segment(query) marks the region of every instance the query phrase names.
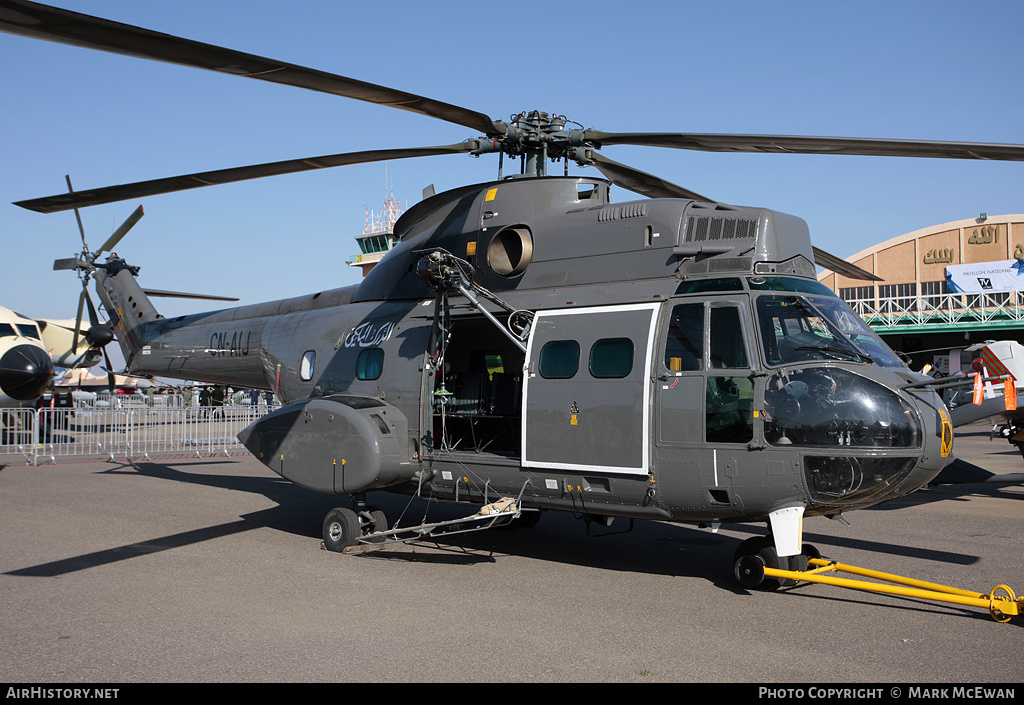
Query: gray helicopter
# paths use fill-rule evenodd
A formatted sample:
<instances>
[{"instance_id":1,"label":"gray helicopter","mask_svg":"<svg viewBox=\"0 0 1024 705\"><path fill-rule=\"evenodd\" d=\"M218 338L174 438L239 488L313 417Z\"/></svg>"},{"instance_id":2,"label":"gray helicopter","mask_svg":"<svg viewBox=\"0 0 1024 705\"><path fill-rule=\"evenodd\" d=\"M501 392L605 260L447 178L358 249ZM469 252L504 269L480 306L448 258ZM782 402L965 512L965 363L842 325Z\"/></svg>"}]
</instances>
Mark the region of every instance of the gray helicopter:
<instances>
[{"instance_id":1,"label":"gray helicopter","mask_svg":"<svg viewBox=\"0 0 1024 705\"><path fill-rule=\"evenodd\" d=\"M500 154L497 179L433 195L406 211L394 228L400 243L357 285L276 301L169 319L161 317L136 279L139 270L120 258L85 252L71 267L92 278L131 372L274 390L286 405L249 426L239 437L252 453L280 476L316 492L351 496L353 504L332 510L322 523L325 546L337 551L403 538L367 496L377 489L485 506L477 518L533 520L544 510L574 511L598 526L619 517L701 524L766 522L771 534L744 541L734 554L735 576L746 587L778 586L751 565L802 571L816 551L801 541L804 516L831 516L898 498L928 483L952 458L953 430L934 380L912 372L834 293L815 281L818 264L854 277L865 273L812 246L805 221L773 210L726 205L602 156L602 146L635 145L723 152L775 152L1023 160L1024 146L823 137L604 132L574 127L563 117L534 111L500 122L478 112L385 87L21 0L0 0L0 31L239 75L381 104L455 123L481 134L458 144L337 154L173 177L18 202L33 211L53 212L215 184L350 164L442 154ZM546 173L552 159L598 168L604 179ZM611 184L642 194L640 201L611 203ZM520 174L503 176L503 157L520 158ZM438 525L424 526L413 533L432 536Z\"/></svg>"}]
</instances>

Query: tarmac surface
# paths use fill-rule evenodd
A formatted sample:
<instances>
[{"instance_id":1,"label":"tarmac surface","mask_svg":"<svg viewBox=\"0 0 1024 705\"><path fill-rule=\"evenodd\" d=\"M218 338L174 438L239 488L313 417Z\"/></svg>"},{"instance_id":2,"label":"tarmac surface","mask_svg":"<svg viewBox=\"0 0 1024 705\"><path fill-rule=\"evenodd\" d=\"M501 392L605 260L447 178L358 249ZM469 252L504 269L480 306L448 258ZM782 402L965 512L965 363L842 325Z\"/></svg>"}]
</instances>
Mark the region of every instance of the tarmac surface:
<instances>
[{"instance_id":1,"label":"tarmac surface","mask_svg":"<svg viewBox=\"0 0 1024 705\"><path fill-rule=\"evenodd\" d=\"M1020 683L1023 617L997 624L987 610L809 584L773 593L741 590L732 577L732 552L742 539L765 532L762 526L724 525L719 532L655 522L638 522L630 533L590 538L575 516L548 512L536 527L484 531L357 556L321 551L320 524L326 512L343 500L299 490L249 457L3 467L0 480L0 681L11 683L125 683L389 682L488 683L681 682L839 684ZM933 487L880 507L847 515L850 526L818 517L805 520L805 538L825 556L850 564L987 593L1000 583L1024 593L1021 535L1024 528L1024 486L969 484ZM960 428L953 452L996 474L1022 472L1024 458L984 424ZM374 493L370 499L405 526L420 522L427 504L401 496ZM427 518L433 520L469 515L473 509L434 504ZM620 518L610 530L628 528Z\"/></svg>"}]
</instances>

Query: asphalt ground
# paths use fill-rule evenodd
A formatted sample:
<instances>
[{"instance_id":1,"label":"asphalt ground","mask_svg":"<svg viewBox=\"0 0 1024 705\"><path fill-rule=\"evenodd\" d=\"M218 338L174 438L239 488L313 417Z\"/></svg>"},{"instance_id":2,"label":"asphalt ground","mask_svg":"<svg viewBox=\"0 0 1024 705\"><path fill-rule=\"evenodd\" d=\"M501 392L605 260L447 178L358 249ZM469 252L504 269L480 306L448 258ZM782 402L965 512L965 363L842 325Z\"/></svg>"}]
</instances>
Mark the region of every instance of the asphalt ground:
<instances>
[{"instance_id":1,"label":"asphalt ground","mask_svg":"<svg viewBox=\"0 0 1024 705\"><path fill-rule=\"evenodd\" d=\"M988 610L810 584L771 593L742 590L731 576L732 553L739 542L765 527L726 525L718 531L639 521L631 532L588 538L583 523L569 514L547 513L536 527L485 531L354 556L320 550L320 521L339 499L310 493L285 482L250 457L4 467L0 476L0 683L81 684L322 682L485 683L696 682L833 686L839 684L1020 683L1023 616L998 624ZM819 517L805 520L805 538L826 556L850 564L987 593L1000 583L1024 593L1021 535L1024 527L1024 486L971 484L930 488L881 507L848 514L849 526ZM981 425L961 428L954 449L958 456L996 473L1024 471L1021 455ZM405 526L419 522L427 505L404 497L377 493L370 498ZM430 505L429 520L467 516L465 507ZM626 531L628 523L618 519L609 530Z\"/></svg>"}]
</instances>

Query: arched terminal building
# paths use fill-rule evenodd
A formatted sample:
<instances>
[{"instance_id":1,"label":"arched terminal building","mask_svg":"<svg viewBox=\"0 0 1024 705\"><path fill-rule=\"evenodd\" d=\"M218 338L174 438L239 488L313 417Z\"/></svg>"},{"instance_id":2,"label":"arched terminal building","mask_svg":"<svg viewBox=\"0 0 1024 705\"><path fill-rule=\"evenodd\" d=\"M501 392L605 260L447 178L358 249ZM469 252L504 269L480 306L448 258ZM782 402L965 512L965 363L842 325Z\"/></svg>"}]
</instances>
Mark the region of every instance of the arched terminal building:
<instances>
[{"instance_id":1,"label":"arched terminal building","mask_svg":"<svg viewBox=\"0 0 1024 705\"><path fill-rule=\"evenodd\" d=\"M914 370L926 363L935 363L942 350L968 346L987 340L1014 340L1024 343L1024 214L988 216L983 213L980 217L924 228L878 244L845 259L882 279L874 282L854 279L829 271L821 272L819 280L842 297L894 349L911 355Z\"/></svg>"}]
</instances>

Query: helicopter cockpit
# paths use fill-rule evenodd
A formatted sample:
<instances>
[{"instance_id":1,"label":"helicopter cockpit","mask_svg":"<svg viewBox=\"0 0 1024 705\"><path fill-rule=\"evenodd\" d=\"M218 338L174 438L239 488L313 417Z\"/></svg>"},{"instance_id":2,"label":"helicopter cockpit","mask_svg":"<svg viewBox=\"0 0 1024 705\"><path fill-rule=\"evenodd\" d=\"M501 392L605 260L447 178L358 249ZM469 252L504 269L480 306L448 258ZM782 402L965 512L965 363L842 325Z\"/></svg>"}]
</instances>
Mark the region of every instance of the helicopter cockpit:
<instances>
[{"instance_id":1,"label":"helicopter cockpit","mask_svg":"<svg viewBox=\"0 0 1024 705\"><path fill-rule=\"evenodd\" d=\"M678 287L665 332L661 438L662 443L704 442L722 452L739 445L762 448L774 458L790 452L802 467L813 512L874 503L910 478L925 448L928 428L940 433L945 428L934 407L901 389L912 377L894 353L830 290L808 277L756 276L687 279ZM703 389L701 404L691 401Z\"/></svg>"},{"instance_id":2,"label":"helicopter cockpit","mask_svg":"<svg viewBox=\"0 0 1024 705\"><path fill-rule=\"evenodd\" d=\"M757 297L757 311L762 333L766 363L771 366L810 360L838 360L870 362L886 367L900 368L903 364L878 338L849 307L824 286L816 282L793 278L773 277L752 277L749 283L752 291L774 292Z\"/></svg>"},{"instance_id":3,"label":"helicopter cockpit","mask_svg":"<svg viewBox=\"0 0 1024 705\"><path fill-rule=\"evenodd\" d=\"M897 392L857 371L858 366L903 369L902 363L841 300L819 283L800 279L752 277L747 284L757 293L754 306L761 335L763 359L768 367L779 369L766 380L764 438L769 447L817 447L823 454L805 457L805 472L813 499L820 504L839 502L845 505L868 499L903 478L914 467L914 457L861 457L855 450L913 451L922 447L923 424L913 406Z\"/></svg>"}]
</instances>

